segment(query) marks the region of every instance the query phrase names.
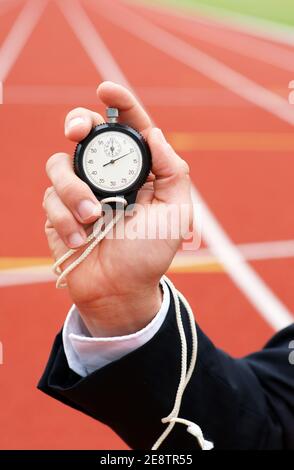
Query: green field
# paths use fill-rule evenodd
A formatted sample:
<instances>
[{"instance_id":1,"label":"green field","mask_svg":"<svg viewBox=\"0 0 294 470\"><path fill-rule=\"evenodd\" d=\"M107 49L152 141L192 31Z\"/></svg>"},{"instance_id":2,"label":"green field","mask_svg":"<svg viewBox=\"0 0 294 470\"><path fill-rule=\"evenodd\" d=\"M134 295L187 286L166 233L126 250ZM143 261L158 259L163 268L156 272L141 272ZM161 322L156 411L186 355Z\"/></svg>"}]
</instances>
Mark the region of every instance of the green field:
<instances>
[{"instance_id":1,"label":"green field","mask_svg":"<svg viewBox=\"0 0 294 470\"><path fill-rule=\"evenodd\" d=\"M270 20L276 22L294 26L294 0L160 0L155 3L173 4L179 7L186 7L190 8L197 7L215 7L220 10L224 8L224 12L232 12Z\"/></svg>"}]
</instances>

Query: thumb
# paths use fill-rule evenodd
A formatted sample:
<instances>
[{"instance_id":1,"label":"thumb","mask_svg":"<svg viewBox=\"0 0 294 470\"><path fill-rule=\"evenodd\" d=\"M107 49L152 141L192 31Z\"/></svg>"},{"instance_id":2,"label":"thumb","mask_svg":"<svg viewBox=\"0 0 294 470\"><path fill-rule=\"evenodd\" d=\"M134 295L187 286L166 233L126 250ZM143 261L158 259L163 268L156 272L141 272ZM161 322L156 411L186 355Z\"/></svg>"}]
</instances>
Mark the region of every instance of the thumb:
<instances>
[{"instance_id":1,"label":"thumb","mask_svg":"<svg viewBox=\"0 0 294 470\"><path fill-rule=\"evenodd\" d=\"M179 157L171 146L166 140L161 130L157 128L154 128L149 131L147 139L152 155L152 172L155 176L154 187L155 197L162 201L172 203L182 201L186 198L190 191L189 168L188 164L183 159Z\"/></svg>"}]
</instances>

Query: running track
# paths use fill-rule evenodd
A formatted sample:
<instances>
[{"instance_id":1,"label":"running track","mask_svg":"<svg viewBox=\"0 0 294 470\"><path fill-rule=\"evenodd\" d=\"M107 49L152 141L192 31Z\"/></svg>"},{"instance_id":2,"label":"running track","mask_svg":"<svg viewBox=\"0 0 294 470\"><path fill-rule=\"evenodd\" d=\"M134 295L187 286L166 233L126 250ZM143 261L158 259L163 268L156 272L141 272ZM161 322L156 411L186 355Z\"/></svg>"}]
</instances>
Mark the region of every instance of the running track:
<instances>
[{"instance_id":1,"label":"running track","mask_svg":"<svg viewBox=\"0 0 294 470\"><path fill-rule=\"evenodd\" d=\"M49 268L48 252L43 232L44 217L41 207L42 194L48 184L44 171L45 162L50 154L59 150L72 151L73 147L63 138L63 117L74 106L88 106L104 112L95 99L95 85L107 77L130 85L146 106L156 124L164 129L169 139L189 163L198 201L201 194L206 220L203 230L204 245L198 253L180 253L169 275L189 300L201 326L219 346L238 357L261 347L275 330L292 321L294 253L292 206L293 194L294 108L288 104L288 84L294 77L294 46L232 30L211 19L174 14L170 11L115 0L59 1L41 1L1 0L0 7L0 79L3 83L3 104L0 108L2 157L1 162L0 209L2 216L0 268L1 301L0 340L3 344L4 362L0 367L0 449L39 448L123 449L127 447L108 428L43 396L34 388L48 355L53 337L61 326L70 303L65 291L55 291Z\"/></svg>"}]
</instances>

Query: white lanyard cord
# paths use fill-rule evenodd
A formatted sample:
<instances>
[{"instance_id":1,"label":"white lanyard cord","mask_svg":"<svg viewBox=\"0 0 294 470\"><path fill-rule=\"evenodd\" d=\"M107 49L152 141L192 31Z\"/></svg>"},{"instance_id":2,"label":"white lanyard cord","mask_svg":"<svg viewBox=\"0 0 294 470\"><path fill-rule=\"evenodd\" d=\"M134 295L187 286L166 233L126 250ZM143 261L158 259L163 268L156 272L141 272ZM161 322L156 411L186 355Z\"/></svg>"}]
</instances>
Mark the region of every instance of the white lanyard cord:
<instances>
[{"instance_id":1,"label":"white lanyard cord","mask_svg":"<svg viewBox=\"0 0 294 470\"><path fill-rule=\"evenodd\" d=\"M171 432L176 423L185 424L189 433L195 436L202 450L209 450L213 448L213 443L204 439L201 429L198 425L190 421L178 417L184 392L186 387L190 380L196 365L198 345L196 327L193 312L189 304L183 295L177 290L172 282L164 275L163 280L167 283L172 293L175 306L177 324L181 342L181 370L180 379L173 408L169 415L161 420L164 423L169 423L167 427L154 444L151 450L157 450ZM124 209L120 209L116 214L112 220L102 229L104 222L104 218L99 219L94 226L92 233L86 238L86 244L90 243L81 255L70 264L62 271L61 266L64 262L80 249L70 249L61 257L57 260L53 266L54 272L59 275L56 284L57 288L67 287L65 278L68 274L87 258L87 257L107 234L118 222L122 217L124 213ZM187 343L181 315L180 300L184 305L188 314L190 324L192 339L192 351L190 364L187 372ZM101 205L113 202L127 205L127 201L121 197L112 197L101 200Z\"/></svg>"},{"instance_id":2,"label":"white lanyard cord","mask_svg":"<svg viewBox=\"0 0 294 470\"><path fill-rule=\"evenodd\" d=\"M186 387L190 380L196 366L198 347L197 332L193 312L189 304L183 295L177 290L172 282L165 276L163 276L164 281L167 283L171 290L175 306L177 324L181 342L181 369L180 380L177 391L173 409L168 416L161 419L162 423L169 423L168 426L153 445L152 450L157 450L170 433L177 422L187 425L187 431L191 434L195 436L202 450L211 450L213 447L213 443L204 439L201 428L196 424L190 421L178 417L184 392ZM187 370L187 343L181 315L180 300L184 305L187 311L189 319L192 339L192 351L190 363L188 371Z\"/></svg>"},{"instance_id":3,"label":"white lanyard cord","mask_svg":"<svg viewBox=\"0 0 294 470\"><path fill-rule=\"evenodd\" d=\"M102 231L102 227L104 223L104 217L100 218L96 223L92 232L87 238L85 244L87 244L92 241L92 242L83 252L78 258L69 265L62 271L60 267L63 263L81 248L68 250L65 254L56 261L53 266L53 271L59 276L56 283L56 288L62 288L67 287L65 279L68 274L74 269L83 261L87 258L87 257L94 249L99 243L109 232L118 222L122 217L124 213L124 209L119 209L114 217L105 227ZM125 206L127 205L127 201L122 197L109 197L101 200L101 204L117 203L122 204Z\"/></svg>"}]
</instances>

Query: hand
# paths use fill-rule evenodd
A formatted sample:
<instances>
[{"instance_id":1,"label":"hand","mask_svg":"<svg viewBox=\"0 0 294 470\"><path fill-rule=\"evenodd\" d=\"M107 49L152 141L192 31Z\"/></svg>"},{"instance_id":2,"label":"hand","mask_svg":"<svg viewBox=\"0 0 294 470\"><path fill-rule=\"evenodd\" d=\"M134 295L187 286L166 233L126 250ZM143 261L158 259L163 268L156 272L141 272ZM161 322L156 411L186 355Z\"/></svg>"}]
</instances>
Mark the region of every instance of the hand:
<instances>
[{"instance_id":1,"label":"hand","mask_svg":"<svg viewBox=\"0 0 294 470\"><path fill-rule=\"evenodd\" d=\"M161 306L161 293L158 281L167 270L181 242L181 239L127 239L105 239L100 243L86 260L68 275L67 282L70 295L92 335L115 335L128 334L144 327L154 316ZM174 204L178 206L185 203L190 209L189 217L192 218L192 208L188 165L180 158L166 141L161 131L152 127L150 119L133 95L125 88L111 82L104 82L97 89L98 97L106 106L120 108L120 117L122 121L138 129L148 141L152 155L152 172L148 181L138 193L137 202L140 208L133 217L126 221L126 230L129 223L146 224L146 207L150 210L152 221L158 215L163 205ZM90 188L74 174L72 167L72 157L64 153L57 153L49 158L46 169L52 185L45 193L43 205L47 215L45 230L53 257L57 259L71 247L81 246L85 241L89 225L99 217L101 208ZM92 127L102 123L104 118L95 112L78 107L68 114L65 121L65 136L76 142L82 140L90 131ZM63 268L68 264L64 263Z\"/></svg>"}]
</instances>

